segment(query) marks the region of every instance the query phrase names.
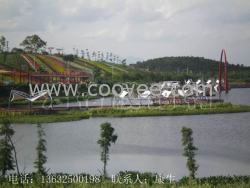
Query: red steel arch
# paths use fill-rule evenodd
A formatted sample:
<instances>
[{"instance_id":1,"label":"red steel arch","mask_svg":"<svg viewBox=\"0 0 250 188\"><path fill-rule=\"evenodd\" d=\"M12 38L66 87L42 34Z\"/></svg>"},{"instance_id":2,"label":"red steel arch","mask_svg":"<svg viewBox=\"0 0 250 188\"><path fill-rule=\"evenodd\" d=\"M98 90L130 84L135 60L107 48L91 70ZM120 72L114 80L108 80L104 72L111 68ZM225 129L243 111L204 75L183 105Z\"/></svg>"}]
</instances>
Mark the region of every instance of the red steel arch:
<instances>
[{"instance_id":1,"label":"red steel arch","mask_svg":"<svg viewBox=\"0 0 250 188\"><path fill-rule=\"evenodd\" d=\"M224 58L225 74L225 92L228 93L228 81L227 66L227 62L226 53L224 49L223 49L221 53L220 63L219 68L219 92L223 91L222 90L222 85L221 81L222 73L222 62L223 56L224 54Z\"/></svg>"}]
</instances>

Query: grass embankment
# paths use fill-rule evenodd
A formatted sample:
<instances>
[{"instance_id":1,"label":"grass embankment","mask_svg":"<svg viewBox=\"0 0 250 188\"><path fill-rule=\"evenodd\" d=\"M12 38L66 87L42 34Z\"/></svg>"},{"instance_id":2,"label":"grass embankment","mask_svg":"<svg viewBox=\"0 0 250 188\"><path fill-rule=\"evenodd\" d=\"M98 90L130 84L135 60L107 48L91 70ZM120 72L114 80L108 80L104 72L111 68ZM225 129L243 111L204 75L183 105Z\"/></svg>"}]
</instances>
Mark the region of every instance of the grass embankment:
<instances>
[{"instance_id":1,"label":"grass embankment","mask_svg":"<svg viewBox=\"0 0 250 188\"><path fill-rule=\"evenodd\" d=\"M129 73L129 68L126 67L122 65L120 65L113 63L108 62L104 62L104 64L112 68L112 67L117 70L125 73Z\"/></svg>"},{"instance_id":2,"label":"grass embankment","mask_svg":"<svg viewBox=\"0 0 250 188\"><path fill-rule=\"evenodd\" d=\"M0 52L0 63L3 63L4 62L6 57L6 53L2 52L1 54Z\"/></svg>"},{"instance_id":3,"label":"grass embankment","mask_svg":"<svg viewBox=\"0 0 250 188\"><path fill-rule=\"evenodd\" d=\"M81 69L83 71L88 73L93 74L93 69L92 71L91 67L89 67L83 64L83 62L73 61L75 62L70 62L70 67L73 67L77 69ZM67 63L65 62L64 61L62 57L60 57L53 55L49 55L50 57L58 60L65 63L65 64Z\"/></svg>"},{"instance_id":4,"label":"grass embankment","mask_svg":"<svg viewBox=\"0 0 250 188\"><path fill-rule=\"evenodd\" d=\"M212 104L212 106L210 109L209 105L203 105L203 109L198 106L192 108L192 106L188 107L187 105L172 106L150 107L152 108L147 107L127 108L96 108L87 110L83 108L82 110L59 110L57 114L49 115L33 115L26 112L18 112L8 113L4 111L0 112L0 116L7 116L7 118L11 118L12 123L32 123L55 122L60 122L73 121L90 118L91 117L134 117L157 116L167 116L190 115L197 115L216 114L231 113L250 112L250 106L231 105L230 103L220 103L216 104Z\"/></svg>"},{"instance_id":5,"label":"grass embankment","mask_svg":"<svg viewBox=\"0 0 250 188\"><path fill-rule=\"evenodd\" d=\"M120 72L119 71L115 69L113 71L111 70L113 69L103 63L99 62L91 61L83 59L77 59L78 61L85 62L85 63L93 66L106 72L112 74L112 71L115 76L116 75L120 75Z\"/></svg>"},{"instance_id":6,"label":"grass embankment","mask_svg":"<svg viewBox=\"0 0 250 188\"><path fill-rule=\"evenodd\" d=\"M71 65L76 67L77 68L83 69L84 70L92 74L93 74L93 70L95 69L90 66L88 66L88 64L83 63L85 62L76 61L76 60L73 62L71 62Z\"/></svg>"},{"instance_id":7,"label":"grass embankment","mask_svg":"<svg viewBox=\"0 0 250 188\"><path fill-rule=\"evenodd\" d=\"M6 64L8 66L13 67L13 68L18 70L20 67L20 65L27 65L27 62L26 61L21 55L17 54L7 54L4 60L4 64Z\"/></svg>"},{"instance_id":8,"label":"grass embankment","mask_svg":"<svg viewBox=\"0 0 250 188\"><path fill-rule=\"evenodd\" d=\"M34 188L38 187L49 188L53 187L58 188L58 187L77 188L87 188L91 187L97 188L101 187L110 188L121 188L128 187L133 188L140 187L147 188L151 187L154 188L158 187L163 188L163 187L172 188L237 188L250 188L250 176L215 176L204 178L197 178L190 181L186 176L178 181L172 181L166 180L159 181L159 174L146 172L147 173L141 173L134 171L128 171L126 172L119 172L119 181L118 181L118 176L112 181L110 177L103 181L101 176L93 176L86 174L76 174L72 175L64 174L49 174L50 178L46 177L42 178L41 175L35 174L36 173L26 175L28 180L32 177L33 183L23 184L23 188ZM0 186L0 187L11 188L20 187L20 184L13 184L7 180L10 178L5 179ZM137 179L137 175L139 176L139 180Z\"/></svg>"},{"instance_id":9,"label":"grass embankment","mask_svg":"<svg viewBox=\"0 0 250 188\"><path fill-rule=\"evenodd\" d=\"M31 54L26 54L29 56L33 59L34 59L36 63L40 65L46 72L51 73L53 72L48 66L43 63L40 59L35 56Z\"/></svg>"},{"instance_id":10,"label":"grass embankment","mask_svg":"<svg viewBox=\"0 0 250 188\"><path fill-rule=\"evenodd\" d=\"M66 74L67 72L65 67L64 67L60 64L50 59L46 56L45 55L41 55L37 54L36 57L37 57L41 60L46 63L47 67L49 64L50 68L49 66L50 70L51 68L57 72L60 73Z\"/></svg>"}]
</instances>

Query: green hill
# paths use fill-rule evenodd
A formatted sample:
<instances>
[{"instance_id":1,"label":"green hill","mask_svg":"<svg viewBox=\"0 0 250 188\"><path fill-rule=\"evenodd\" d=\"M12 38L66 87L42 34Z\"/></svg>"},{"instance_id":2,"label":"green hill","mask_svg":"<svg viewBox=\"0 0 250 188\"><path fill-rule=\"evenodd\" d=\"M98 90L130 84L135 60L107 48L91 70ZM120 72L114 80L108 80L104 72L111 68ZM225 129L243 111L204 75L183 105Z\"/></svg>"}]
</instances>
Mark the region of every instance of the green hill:
<instances>
[{"instance_id":1,"label":"green hill","mask_svg":"<svg viewBox=\"0 0 250 188\"><path fill-rule=\"evenodd\" d=\"M218 72L219 68L219 61L212 60L210 59L206 59L202 57L187 57L183 56L185 57L167 57L152 59L150 59L146 61L141 62L137 62L137 64L133 64L133 67L136 68L144 69L148 69L151 71L162 71L160 72L169 71L173 71L177 72L179 68L180 73L181 72L185 71L186 73L188 68L189 72L190 70L194 73L205 72ZM242 65L237 64L237 65L232 64L228 64L228 71L250 70L250 67L246 67Z\"/></svg>"}]
</instances>

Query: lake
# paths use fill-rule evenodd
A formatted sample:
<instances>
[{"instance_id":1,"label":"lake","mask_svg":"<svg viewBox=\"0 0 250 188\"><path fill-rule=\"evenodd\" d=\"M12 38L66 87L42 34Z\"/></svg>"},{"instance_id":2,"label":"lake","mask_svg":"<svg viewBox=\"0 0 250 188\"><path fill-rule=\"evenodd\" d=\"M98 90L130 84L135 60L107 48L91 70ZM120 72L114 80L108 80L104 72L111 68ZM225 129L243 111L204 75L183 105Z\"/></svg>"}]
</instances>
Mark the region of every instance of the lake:
<instances>
[{"instance_id":1,"label":"lake","mask_svg":"<svg viewBox=\"0 0 250 188\"><path fill-rule=\"evenodd\" d=\"M176 180L188 175L186 167L186 158L182 156L183 150L180 131L182 126L187 126L193 128L194 144L198 149L196 158L197 162L200 166L197 172L197 176L230 175L250 175L250 113L237 113L235 114L225 114L186 116L158 117L107 118L92 118L73 122L51 123L43 123L46 135L48 161L45 167L50 168L50 172L56 172L79 173L86 172L95 175L99 174L98 170L103 169L103 164L100 160L100 149L97 141L100 135L100 124L104 122L110 122L118 135L118 139L115 145L111 145L110 156L110 161L108 161L108 171L109 175L115 174L120 171L131 170L143 172L154 172L174 175ZM37 132L36 125L32 124L17 124L12 125L15 131L14 141L18 140L17 146L20 169L26 172L34 172L33 163L36 157ZM222 93L220 98L225 98L225 101L230 101L235 104L245 104L250 105L249 95L250 89L233 89L227 94Z\"/></svg>"}]
</instances>

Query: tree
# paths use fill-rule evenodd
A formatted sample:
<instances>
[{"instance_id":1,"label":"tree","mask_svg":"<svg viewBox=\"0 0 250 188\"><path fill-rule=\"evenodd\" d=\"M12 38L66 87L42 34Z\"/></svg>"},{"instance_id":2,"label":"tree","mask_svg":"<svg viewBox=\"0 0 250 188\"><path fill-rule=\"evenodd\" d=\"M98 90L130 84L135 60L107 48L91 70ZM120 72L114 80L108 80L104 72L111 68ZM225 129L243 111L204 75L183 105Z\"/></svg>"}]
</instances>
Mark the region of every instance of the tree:
<instances>
[{"instance_id":1,"label":"tree","mask_svg":"<svg viewBox=\"0 0 250 188\"><path fill-rule=\"evenodd\" d=\"M85 55L84 50L81 50L81 54L82 54L81 58L84 59Z\"/></svg>"},{"instance_id":2,"label":"tree","mask_svg":"<svg viewBox=\"0 0 250 188\"><path fill-rule=\"evenodd\" d=\"M4 51L6 44L6 38L3 36L1 36L0 41L0 51Z\"/></svg>"},{"instance_id":3,"label":"tree","mask_svg":"<svg viewBox=\"0 0 250 188\"><path fill-rule=\"evenodd\" d=\"M36 165L34 166L37 170L37 173L40 174L41 174L45 175L46 173L46 167L45 169L44 165L47 161L47 157L45 156L44 152L46 152L46 141L43 137L45 136L44 130L41 124L37 124L37 126L38 132L37 130L39 140L38 141L37 147L36 148L37 154L37 158L34 163Z\"/></svg>"},{"instance_id":4,"label":"tree","mask_svg":"<svg viewBox=\"0 0 250 188\"><path fill-rule=\"evenodd\" d=\"M41 39L38 35L34 35L30 36L27 36L24 40L20 45L20 46L24 46L25 50L30 51L37 53L38 50L46 46L46 42Z\"/></svg>"},{"instance_id":5,"label":"tree","mask_svg":"<svg viewBox=\"0 0 250 188\"><path fill-rule=\"evenodd\" d=\"M195 174L198 169L199 165L196 164L195 155L196 155L195 151L199 149L195 147L194 148L193 140L192 136L193 132L191 128L188 128L184 126L181 131L182 135L182 146L185 146L183 156L185 156L189 159L187 159L187 164L186 164L189 171L189 176L192 180L193 179L195 178Z\"/></svg>"},{"instance_id":6,"label":"tree","mask_svg":"<svg viewBox=\"0 0 250 188\"><path fill-rule=\"evenodd\" d=\"M69 54L71 55L67 55L63 56L63 60L67 62L69 61L73 62L74 60L75 59L73 54Z\"/></svg>"},{"instance_id":7,"label":"tree","mask_svg":"<svg viewBox=\"0 0 250 188\"><path fill-rule=\"evenodd\" d=\"M1 176L4 177L5 177L7 171L10 170L14 170L15 165L14 164L14 160L12 154L13 149L11 141L11 138L14 134L14 132L12 128L11 129L10 121L6 119L3 119L1 123L0 132L0 136L2 137L0 141L0 168Z\"/></svg>"},{"instance_id":8,"label":"tree","mask_svg":"<svg viewBox=\"0 0 250 188\"><path fill-rule=\"evenodd\" d=\"M23 49L14 47L11 52L16 53L23 53L25 51Z\"/></svg>"},{"instance_id":9,"label":"tree","mask_svg":"<svg viewBox=\"0 0 250 188\"><path fill-rule=\"evenodd\" d=\"M49 55L49 53L45 50L41 50L41 53L44 55Z\"/></svg>"},{"instance_id":10,"label":"tree","mask_svg":"<svg viewBox=\"0 0 250 188\"><path fill-rule=\"evenodd\" d=\"M112 124L105 122L107 123L103 123L100 125L101 129L100 138L97 143L100 145L101 149L101 160L104 164L103 175L104 178L106 178L107 172L106 168L107 164L107 162L109 159L109 148L111 145L111 143L115 143L118 137L118 135L116 134L114 134L114 128L110 125Z\"/></svg>"},{"instance_id":11,"label":"tree","mask_svg":"<svg viewBox=\"0 0 250 188\"><path fill-rule=\"evenodd\" d=\"M125 68L126 64L126 59L122 60L122 64Z\"/></svg>"},{"instance_id":12,"label":"tree","mask_svg":"<svg viewBox=\"0 0 250 188\"><path fill-rule=\"evenodd\" d=\"M69 74L70 63L68 62L73 62L75 58L73 54L69 54L71 55L67 55L63 56L63 59L66 63L67 61L67 65L68 73ZM69 78L68 77L68 79L69 79Z\"/></svg>"},{"instance_id":13,"label":"tree","mask_svg":"<svg viewBox=\"0 0 250 188\"><path fill-rule=\"evenodd\" d=\"M93 72L94 81L99 84L101 80L100 75L101 77L101 73L99 69L94 69Z\"/></svg>"}]
</instances>

